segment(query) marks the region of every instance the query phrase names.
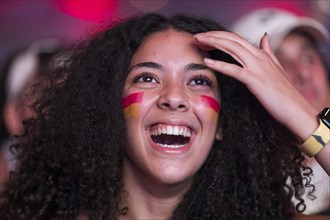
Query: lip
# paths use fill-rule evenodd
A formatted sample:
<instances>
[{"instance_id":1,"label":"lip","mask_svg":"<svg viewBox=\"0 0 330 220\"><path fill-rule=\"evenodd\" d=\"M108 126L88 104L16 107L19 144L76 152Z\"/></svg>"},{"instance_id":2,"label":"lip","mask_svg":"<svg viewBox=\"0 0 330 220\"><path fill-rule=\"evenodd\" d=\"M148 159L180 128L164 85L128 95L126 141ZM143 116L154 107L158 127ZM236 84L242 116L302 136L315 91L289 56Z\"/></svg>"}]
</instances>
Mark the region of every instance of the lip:
<instances>
[{"instance_id":1,"label":"lip","mask_svg":"<svg viewBox=\"0 0 330 220\"><path fill-rule=\"evenodd\" d=\"M190 150L195 137L196 137L196 129L194 129L192 125L184 122L174 121L167 122L161 121L163 122L159 122L151 124L146 130L148 141L151 147L158 152L162 154L169 155L176 155L183 154L189 151ZM156 125L167 126L165 125L176 126L182 126L186 127L191 131L191 135L189 141L189 143L184 146L176 148L170 148L162 147L154 142L151 137L151 134L150 129L154 126L158 126Z\"/></svg>"}]
</instances>

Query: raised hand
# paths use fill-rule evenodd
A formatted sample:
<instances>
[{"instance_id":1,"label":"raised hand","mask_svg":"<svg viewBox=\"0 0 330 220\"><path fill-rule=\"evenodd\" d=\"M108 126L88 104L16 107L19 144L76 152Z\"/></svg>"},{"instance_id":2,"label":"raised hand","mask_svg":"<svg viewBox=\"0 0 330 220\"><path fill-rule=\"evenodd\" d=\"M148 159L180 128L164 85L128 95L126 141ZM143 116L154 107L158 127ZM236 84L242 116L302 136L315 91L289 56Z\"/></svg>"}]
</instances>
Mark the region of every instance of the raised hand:
<instances>
[{"instance_id":1,"label":"raised hand","mask_svg":"<svg viewBox=\"0 0 330 220\"><path fill-rule=\"evenodd\" d=\"M317 111L294 87L287 78L285 73L275 56L270 46L268 34L266 34L262 37L259 48L255 46L238 35L234 33L221 31L213 31L195 35L196 41L200 48L205 50L214 49L221 50L229 54L243 66L241 67L237 65L217 60L205 58L205 64L210 68L234 78L245 84L250 91L273 117L293 132L303 142L318 128ZM329 144L315 157L326 171L330 174L330 164L328 156L330 155Z\"/></svg>"}]
</instances>

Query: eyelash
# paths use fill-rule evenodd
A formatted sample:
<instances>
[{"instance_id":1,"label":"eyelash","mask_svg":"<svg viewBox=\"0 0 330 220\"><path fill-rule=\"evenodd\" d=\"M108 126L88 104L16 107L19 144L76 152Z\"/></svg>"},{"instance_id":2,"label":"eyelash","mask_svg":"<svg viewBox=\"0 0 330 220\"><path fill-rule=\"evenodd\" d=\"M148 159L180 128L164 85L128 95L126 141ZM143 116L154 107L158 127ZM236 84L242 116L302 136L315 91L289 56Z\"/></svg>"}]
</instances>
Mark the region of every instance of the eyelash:
<instances>
[{"instance_id":1,"label":"eyelash","mask_svg":"<svg viewBox=\"0 0 330 220\"><path fill-rule=\"evenodd\" d=\"M212 82L207 76L201 74L193 76L189 83L191 83L191 82L196 80L200 80L204 81L202 85L206 85L205 84L208 86L211 86L212 84ZM202 84L195 84L197 85L201 85Z\"/></svg>"},{"instance_id":2,"label":"eyelash","mask_svg":"<svg viewBox=\"0 0 330 220\"><path fill-rule=\"evenodd\" d=\"M200 74L192 77L188 83L189 84L194 81L197 81L197 80L202 81L202 84L198 84L195 82L195 85L199 86L202 85L212 86L212 80L210 80L207 76ZM158 81L152 74L144 72L136 76L133 80L134 83L141 82L146 82L141 80L143 80L143 77L148 77L152 80L155 80L157 84L158 82ZM149 83L153 82L151 81L147 82Z\"/></svg>"},{"instance_id":3,"label":"eyelash","mask_svg":"<svg viewBox=\"0 0 330 220\"><path fill-rule=\"evenodd\" d=\"M145 82L143 81L139 81L143 79L143 77L148 77L152 80L155 80L158 84L158 81L152 74L148 73L144 72L146 73L142 73L136 76L133 80L134 83L141 82ZM149 83L151 83L150 81Z\"/></svg>"}]
</instances>

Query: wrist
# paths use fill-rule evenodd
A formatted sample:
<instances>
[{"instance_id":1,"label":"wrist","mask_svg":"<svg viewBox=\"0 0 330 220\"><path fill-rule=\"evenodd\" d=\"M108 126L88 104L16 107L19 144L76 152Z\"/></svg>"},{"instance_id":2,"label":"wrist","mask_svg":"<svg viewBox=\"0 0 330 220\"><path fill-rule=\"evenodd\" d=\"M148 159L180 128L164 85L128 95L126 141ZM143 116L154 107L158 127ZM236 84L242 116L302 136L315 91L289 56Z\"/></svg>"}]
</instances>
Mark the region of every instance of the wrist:
<instances>
[{"instance_id":1,"label":"wrist","mask_svg":"<svg viewBox=\"0 0 330 220\"><path fill-rule=\"evenodd\" d=\"M315 156L318 152L322 150L322 149L330 140L330 109L326 107L323 111L318 114L318 118L319 124L311 136L309 136L299 148L303 152L310 157L311 157Z\"/></svg>"}]
</instances>

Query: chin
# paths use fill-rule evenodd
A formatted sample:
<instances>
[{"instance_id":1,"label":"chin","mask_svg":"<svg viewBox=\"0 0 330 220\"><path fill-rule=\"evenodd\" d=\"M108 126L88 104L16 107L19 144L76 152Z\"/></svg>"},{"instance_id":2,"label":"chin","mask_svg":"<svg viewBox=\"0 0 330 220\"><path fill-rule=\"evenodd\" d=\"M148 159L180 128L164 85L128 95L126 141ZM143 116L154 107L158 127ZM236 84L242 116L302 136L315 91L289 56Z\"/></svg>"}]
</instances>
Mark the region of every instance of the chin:
<instances>
[{"instance_id":1,"label":"chin","mask_svg":"<svg viewBox=\"0 0 330 220\"><path fill-rule=\"evenodd\" d=\"M184 172L184 170L177 167L167 167L161 171L163 172L154 177L159 181L157 182L162 183L167 185L180 184L186 184L191 182L193 178L194 174L193 174L189 172Z\"/></svg>"}]
</instances>

